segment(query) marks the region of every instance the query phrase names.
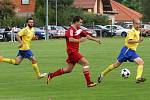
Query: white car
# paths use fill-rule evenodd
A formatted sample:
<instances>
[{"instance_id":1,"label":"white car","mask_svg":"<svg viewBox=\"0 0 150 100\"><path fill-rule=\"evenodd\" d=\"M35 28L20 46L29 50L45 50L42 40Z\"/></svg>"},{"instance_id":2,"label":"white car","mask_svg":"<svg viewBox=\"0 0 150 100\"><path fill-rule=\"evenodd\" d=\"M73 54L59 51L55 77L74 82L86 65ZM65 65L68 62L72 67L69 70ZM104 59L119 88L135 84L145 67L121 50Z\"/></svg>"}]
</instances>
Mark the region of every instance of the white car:
<instances>
[{"instance_id":1,"label":"white car","mask_svg":"<svg viewBox=\"0 0 150 100\"><path fill-rule=\"evenodd\" d=\"M95 31L91 29L89 29L83 26L80 26L81 29L89 33L94 37L96 37L97 36L96 31Z\"/></svg>"},{"instance_id":2,"label":"white car","mask_svg":"<svg viewBox=\"0 0 150 100\"><path fill-rule=\"evenodd\" d=\"M49 34L49 38L58 37L65 37L65 33L66 31L62 26L50 25L48 27Z\"/></svg>"},{"instance_id":3,"label":"white car","mask_svg":"<svg viewBox=\"0 0 150 100\"><path fill-rule=\"evenodd\" d=\"M109 31L115 32L117 36L121 36L125 37L127 34L129 30L130 29L126 29L121 26L117 25L105 25L107 26L103 26L108 29L109 29Z\"/></svg>"},{"instance_id":4,"label":"white car","mask_svg":"<svg viewBox=\"0 0 150 100\"><path fill-rule=\"evenodd\" d=\"M0 28L0 40L3 40L4 39L3 34L5 30L4 28Z\"/></svg>"},{"instance_id":5,"label":"white car","mask_svg":"<svg viewBox=\"0 0 150 100\"><path fill-rule=\"evenodd\" d=\"M146 37L149 36L150 36L150 24L142 24L142 30L141 28L142 35Z\"/></svg>"}]
</instances>

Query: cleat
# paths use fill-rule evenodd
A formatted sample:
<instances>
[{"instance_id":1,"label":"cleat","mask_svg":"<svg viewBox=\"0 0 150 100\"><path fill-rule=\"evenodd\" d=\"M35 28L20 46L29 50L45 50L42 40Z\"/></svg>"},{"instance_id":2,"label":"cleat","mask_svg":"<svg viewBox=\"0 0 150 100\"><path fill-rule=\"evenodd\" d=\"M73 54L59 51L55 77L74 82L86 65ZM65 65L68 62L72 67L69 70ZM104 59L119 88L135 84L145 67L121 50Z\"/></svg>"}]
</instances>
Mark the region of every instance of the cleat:
<instances>
[{"instance_id":1,"label":"cleat","mask_svg":"<svg viewBox=\"0 0 150 100\"><path fill-rule=\"evenodd\" d=\"M49 73L46 80L47 82L47 86L51 80L51 77L50 77L52 73L49 72Z\"/></svg>"},{"instance_id":2,"label":"cleat","mask_svg":"<svg viewBox=\"0 0 150 100\"><path fill-rule=\"evenodd\" d=\"M3 60L3 56L0 56L0 62L4 61Z\"/></svg>"},{"instance_id":3,"label":"cleat","mask_svg":"<svg viewBox=\"0 0 150 100\"><path fill-rule=\"evenodd\" d=\"M87 83L87 87L93 87L97 85L97 83L91 82L88 84Z\"/></svg>"},{"instance_id":4,"label":"cleat","mask_svg":"<svg viewBox=\"0 0 150 100\"><path fill-rule=\"evenodd\" d=\"M147 80L144 78L139 78L136 80L136 84L137 83L145 82Z\"/></svg>"},{"instance_id":5,"label":"cleat","mask_svg":"<svg viewBox=\"0 0 150 100\"><path fill-rule=\"evenodd\" d=\"M43 78L47 76L47 73L44 73L40 74L41 75L37 78L39 79Z\"/></svg>"},{"instance_id":6,"label":"cleat","mask_svg":"<svg viewBox=\"0 0 150 100\"><path fill-rule=\"evenodd\" d=\"M103 75L101 73L98 78L98 83L102 83L101 82L103 79Z\"/></svg>"}]
</instances>

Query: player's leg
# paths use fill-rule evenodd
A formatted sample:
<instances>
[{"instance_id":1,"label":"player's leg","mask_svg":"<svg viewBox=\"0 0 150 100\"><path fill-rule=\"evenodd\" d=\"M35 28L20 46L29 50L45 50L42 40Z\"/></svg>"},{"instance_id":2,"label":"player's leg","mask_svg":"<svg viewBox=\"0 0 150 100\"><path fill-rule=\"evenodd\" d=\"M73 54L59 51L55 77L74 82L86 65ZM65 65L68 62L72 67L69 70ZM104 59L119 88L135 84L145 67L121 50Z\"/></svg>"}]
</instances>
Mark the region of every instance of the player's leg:
<instances>
[{"instance_id":1,"label":"player's leg","mask_svg":"<svg viewBox=\"0 0 150 100\"><path fill-rule=\"evenodd\" d=\"M20 57L22 56L17 56L15 60L15 65L19 65L22 61L24 58Z\"/></svg>"},{"instance_id":2,"label":"player's leg","mask_svg":"<svg viewBox=\"0 0 150 100\"><path fill-rule=\"evenodd\" d=\"M134 59L134 62L138 65L137 70L137 74L136 78L137 82L136 80L137 83L143 82L147 79L143 78L142 79L142 75L144 66L144 60L143 62L142 58L138 57L139 58Z\"/></svg>"},{"instance_id":3,"label":"player's leg","mask_svg":"<svg viewBox=\"0 0 150 100\"><path fill-rule=\"evenodd\" d=\"M51 73L49 73L48 77L52 79L54 77L59 76L63 74L70 73L73 69L75 65L70 63L68 63L67 67L61 68Z\"/></svg>"},{"instance_id":4,"label":"player's leg","mask_svg":"<svg viewBox=\"0 0 150 100\"><path fill-rule=\"evenodd\" d=\"M82 57L78 62L79 64L83 66L83 73L86 80L87 86L90 87L96 86L96 83L92 82L90 76L89 63L85 57Z\"/></svg>"},{"instance_id":5,"label":"player's leg","mask_svg":"<svg viewBox=\"0 0 150 100\"><path fill-rule=\"evenodd\" d=\"M61 68L57 70L56 71L51 73L50 71L47 78L47 84L48 84L50 80L54 77L59 76L66 73L70 73L73 69L74 68L76 63L74 59L74 54L70 54L72 55L68 55L68 57L66 61L68 65L66 66L68 67L62 68Z\"/></svg>"},{"instance_id":6,"label":"player's leg","mask_svg":"<svg viewBox=\"0 0 150 100\"><path fill-rule=\"evenodd\" d=\"M17 56L16 59L7 58L0 56L0 62L4 62L16 65L19 65L23 59L21 56Z\"/></svg>"},{"instance_id":7,"label":"player's leg","mask_svg":"<svg viewBox=\"0 0 150 100\"><path fill-rule=\"evenodd\" d=\"M106 75L111 71L116 68L118 67L123 63L121 63L118 61L115 62L115 63L108 66L105 70L101 72L101 75L105 76Z\"/></svg>"},{"instance_id":8,"label":"player's leg","mask_svg":"<svg viewBox=\"0 0 150 100\"><path fill-rule=\"evenodd\" d=\"M47 85L51 79L57 76L59 76L66 73L70 73L73 69L75 65L76 64L68 63L67 62L68 66L67 67L61 68L51 73L50 71L47 78Z\"/></svg>"},{"instance_id":9,"label":"player's leg","mask_svg":"<svg viewBox=\"0 0 150 100\"><path fill-rule=\"evenodd\" d=\"M40 72L37 62L36 58L33 56L32 56L28 59L32 62L32 66L34 70L37 77L38 79L39 77L39 79L44 77L48 74L44 73L40 73Z\"/></svg>"},{"instance_id":10,"label":"player's leg","mask_svg":"<svg viewBox=\"0 0 150 100\"><path fill-rule=\"evenodd\" d=\"M104 71L102 71L98 78L98 83L100 83L103 79L103 77L109 73L109 72L118 67L122 64L122 63L117 60L114 64L109 65Z\"/></svg>"},{"instance_id":11,"label":"player's leg","mask_svg":"<svg viewBox=\"0 0 150 100\"><path fill-rule=\"evenodd\" d=\"M122 63L127 61L127 58L124 56L126 56L128 51L129 51L129 49L125 47L123 47L120 52L119 56L117 57L117 61L113 64L109 65L104 71L102 71L98 78L98 82L100 83L105 75L106 75L111 71L116 68L120 66Z\"/></svg>"}]
</instances>

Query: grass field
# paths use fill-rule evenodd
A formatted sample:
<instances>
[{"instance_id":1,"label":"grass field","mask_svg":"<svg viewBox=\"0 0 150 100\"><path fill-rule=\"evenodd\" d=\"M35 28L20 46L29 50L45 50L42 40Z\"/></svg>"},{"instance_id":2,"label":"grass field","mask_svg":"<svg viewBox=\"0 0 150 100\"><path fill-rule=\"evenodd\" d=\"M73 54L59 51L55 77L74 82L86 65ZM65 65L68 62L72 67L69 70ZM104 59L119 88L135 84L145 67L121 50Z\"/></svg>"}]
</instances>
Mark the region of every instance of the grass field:
<instances>
[{"instance_id":1,"label":"grass field","mask_svg":"<svg viewBox=\"0 0 150 100\"><path fill-rule=\"evenodd\" d=\"M44 79L37 80L35 76L30 63L28 60L24 60L21 64L17 66L4 63L0 63L0 100L150 100L150 68L149 63L150 57L149 52L150 54L150 41L147 37L144 42L138 47L137 53L142 57L145 62L144 76L147 78L147 82L140 84L135 83L136 70L137 66L133 63L124 63L121 67L116 70L112 71L109 75L106 76L102 83L93 88L88 88L86 87L82 71L82 67L80 65L76 65L76 66L72 73L64 75L63 76L54 78L49 85L44 84ZM88 41L80 45L80 52L87 58L90 63L90 67L92 80L97 81L97 77L100 72L110 64L115 61L118 54L124 43L124 38L107 38L103 40L103 44L99 45L94 42ZM64 38L59 40L53 40L43 41L45 40L37 41L32 41L32 49L34 53L37 58L39 64L39 68L44 72L54 71L61 67L65 67L66 65L65 61L67 56L65 50L65 42ZM0 42L0 55L7 57L15 58L17 50L16 50L18 43ZM123 79L120 75L120 70L125 67L131 70L131 76L127 79Z\"/></svg>"}]
</instances>

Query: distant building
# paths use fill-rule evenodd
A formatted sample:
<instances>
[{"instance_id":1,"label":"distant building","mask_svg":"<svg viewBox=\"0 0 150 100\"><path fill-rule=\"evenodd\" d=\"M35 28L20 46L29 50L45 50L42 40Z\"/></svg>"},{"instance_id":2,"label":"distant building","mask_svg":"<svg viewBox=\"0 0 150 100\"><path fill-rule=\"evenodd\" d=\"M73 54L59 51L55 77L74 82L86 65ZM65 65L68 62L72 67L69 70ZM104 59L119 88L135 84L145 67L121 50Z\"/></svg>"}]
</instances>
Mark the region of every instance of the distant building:
<instances>
[{"instance_id":1,"label":"distant building","mask_svg":"<svg viewBox=\"0 0 150 100\"><path fill-rule=\"evenodd\" d=\"M143 15L123 5L113 0L74 0L73 6L77 8L80 8L84 10L84 11L91 12L96 14L107 15L110 19L113 24L116 22L130 22L134 19L133 18L139 19L137 18L142 18Z\"/></svg>"},{"instance_id":2,"label":"distant building","mask_svg":"<svg viewBox=\"0 0 150 100\"><path fill-rule=\"evenodd\" d=\"M10 0L13 4L15 7L15 11L17 16L29 16L34 15L35 11L35 6L36 0ZM1 3L2 0L0 0Z\"/></svg>"},{"instance_id":3,"label":"distant building","mask_svg":"<svg viewBox=\"0 0 150 100\"><path fill-rule=\"evenodd\" d=\"M77 8L79 8L83 9L83 10L88 12L92 12L96 14L101 14L114 13L110 3L110 0L74 0L73 6Z\"/></svg>"},{"instance_id":4,"label":"distant building","mask_svg":"<svg viewBox=\"0 0 150 100\"><path fill-rule=\"evenodd\" d=\"M130 22L134 20L132 19L141 19L143 16L141 13L137 12L136 11L129 8L113 0L110 0L111 4L111 5L114 11L115 9L115 11L119 13L114 15L115 16L115 20L118 22L122 22L122 21L126 22Z\"/></svg>"},{"instance_id":5,"label":"distant building","mask_svg":"<svg viewBox=\"0 0 150 100\"><path fill-rule=\"evenodd\" d=\"M16 7L15 11L16 11L17 16L29 16L34 15L35 11L35 6L36 0L11 0L12 2Z\"/></svg>"}]
</instances>

